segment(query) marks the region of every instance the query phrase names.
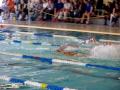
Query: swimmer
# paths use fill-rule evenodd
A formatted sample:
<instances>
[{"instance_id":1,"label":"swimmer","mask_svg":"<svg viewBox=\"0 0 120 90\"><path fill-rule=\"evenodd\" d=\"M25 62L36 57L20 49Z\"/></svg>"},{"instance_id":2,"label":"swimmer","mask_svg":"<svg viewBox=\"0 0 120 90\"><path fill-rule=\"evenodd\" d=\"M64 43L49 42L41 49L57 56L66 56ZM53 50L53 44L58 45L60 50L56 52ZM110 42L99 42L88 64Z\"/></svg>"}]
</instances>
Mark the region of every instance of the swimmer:
<instances>
[{"instance_id":1,"label":"swimmer","mask_svg":"<svg viewBox=\"0 0 120 90\"><path fill-rule=\"evenodd\" d=\"M75 50L78 50L79 46L75 45L77 46L73 45L64 45L62 46L58 49L56 51L67 56L75 56L82 57L86 57L89 56L81 53L79 53L75 52ZM70 50L70 49L74 49L74 50ZM69 51L68 49L69 47Z\"/></svg>"},{"instance_id":2,"label":"swimmer","mask_svg":"<svg viewBox=\"0 0 120 90\"><path fill-rule=\"evenodd\" d=\"M112 45L113 43L109 41L97 41L95 37L93 37L87 40L85 40L85 44L100 45L106 45L104 46L108 45ZM101 44L101 42L102 42L102 43Z\"/></svg>"},{"instance_id":3,"label":"swimmer","mask_svg":"<svg viewBox=\"0 0 120 90\"><path fill-rule=\"evenodd\" d=\"M95 37L92 37L87 40L85 40L85 44L92 44L96 45L100 44L96 39Z\"/></svg>"}]
</instances>

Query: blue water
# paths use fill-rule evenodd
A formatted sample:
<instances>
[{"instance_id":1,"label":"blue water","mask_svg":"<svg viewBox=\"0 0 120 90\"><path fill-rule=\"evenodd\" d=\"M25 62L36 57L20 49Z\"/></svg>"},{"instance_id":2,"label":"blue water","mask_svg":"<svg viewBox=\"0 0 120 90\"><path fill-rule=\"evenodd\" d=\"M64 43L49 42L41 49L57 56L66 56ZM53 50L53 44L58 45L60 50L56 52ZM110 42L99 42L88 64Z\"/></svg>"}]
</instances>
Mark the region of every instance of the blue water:
<instances>
[{"instance_id":1,"label":"blue water","mask_svg":"<svg viewBox=\"0 0 120 90\"><path fill-rule=\"evenodd\" d=\"M120 72L118 71L99 69L93 68L89 68L78 66L64 65L60 64L56 64L50 65L46 63L42 63L38 61L31 59L24 59L19 57L7 55L0 54L0 75L5 75L22 79L40 82L43 82L55 85L61 86L78 89L79 90L120 90L120 80L116 79L120 76ZM84 57L68 56L61 54L55 51L59 48L59 46L67 44L79 45L79 47L80 47L78 51L79 53L83 53L89 55L91 49L96 46L95 45L89 44L81 44L81 41L90 37L94 35L92 34L77 33L67 32L60 32L56 31L52 32L52 31L32 29L9 27L11 28L7 28L7 30L14 31L11 35L15 39L20 40L26 42L37 42L46 44L44 45L33 45L29 43L23 43L21 44L17 43L13 43L11 40L11 36L9 36L10 34L6 34L6 32L1 32L1 34L6 36L7 40L0 41L0 52L4 52L16 54L16 53L21 54L30 55L34 55L42 57L57 59L72 60L76 60L84 63L88 63L102 65L118 67L120 67L120 58L115 59L117 58L112 59L108 57L109 58L98 58L92 57L94 58ZM79 41L74 39L74 38L52 37L46 37L44 36L40 37L32 35L24 34L23 33L30 33L28 32L35 33L46 33L52 35L58 35L69 36L73 36L78 37ZM101 38L101 39L105 38L106 39L111 39L111 37L116 40L119 40L119 37L112 36L109 36L95 35L97 39ZM22 87L18 89L16 90L40 90L40 89L32 87ZM7 84L7 82L0 81L0 84L4 84L3 83ZM51 44L55 46L46 45ZM21 34L18 32L24 32Z\"/></svg>"}]
</instances>

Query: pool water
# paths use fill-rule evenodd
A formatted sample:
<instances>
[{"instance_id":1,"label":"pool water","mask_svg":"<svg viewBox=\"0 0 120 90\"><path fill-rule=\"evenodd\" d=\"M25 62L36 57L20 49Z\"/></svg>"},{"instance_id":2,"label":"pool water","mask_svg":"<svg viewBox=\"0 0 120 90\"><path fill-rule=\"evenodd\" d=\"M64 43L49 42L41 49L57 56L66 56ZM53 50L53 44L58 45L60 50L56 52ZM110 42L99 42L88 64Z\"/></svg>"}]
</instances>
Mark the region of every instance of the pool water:
<instances>
[{"instance_id":1,"label":"pool water","mask_svg":"<svg viewBox=\"0 0 120 90\"><path fill-rule=\"evenodd\" d=\"M93 68L78 66L73 65L57 64L53 64L53 65L46 63L40 62L33 59L26 59L22 58L12 55L3 54L3 52L8 53L14 54L29 55L42 57L55 59L72 60L78 61L80 62L93 64L100 65L111 66L116 67L120 67L120 59L119 55L120 55L119 49L120 51L119 44L116 45L118 50L114 49L108 49L108 52L101 53L99 54L96 49L95 53L98 53L99 57L91 57L91 50L94 50L92 49L98 45L94 44L88 43L83 42L93 36L98 40L103 39L111 39L111 38L117 41L120 41L120 37L118 36L111 36L97 35L81 33L73 32L65 32L42 30L31 28L23 28L9 27L5 29L6 30L0 32L0 38L5 38L5 40L0 40L0 75L4 75L23 79L28 80L39 82L43 82L51 84L56 85L72 88L74 88L78 90L120 90L120 80L117 79L120 77L120 71L109 70L97 68ZM81 53L86 55L90 55L88 57L68 56L57 52L56 50L61 46L65 45L67 44L74 45L78 45L79 47L77 51L77 53ZM29 87L22 87L18 89L16 90L40 90L39 88ZM7 82L1 81L0 80L0 84L7 84ZM105 54L109 52L113 52L113 54ZM100 53L100 49L103 50L101 49L103 48L98 48ZM40 46L39 43L43 43ZM32 43L37 43L35 44Z\"/></svg>"}]
</instances>

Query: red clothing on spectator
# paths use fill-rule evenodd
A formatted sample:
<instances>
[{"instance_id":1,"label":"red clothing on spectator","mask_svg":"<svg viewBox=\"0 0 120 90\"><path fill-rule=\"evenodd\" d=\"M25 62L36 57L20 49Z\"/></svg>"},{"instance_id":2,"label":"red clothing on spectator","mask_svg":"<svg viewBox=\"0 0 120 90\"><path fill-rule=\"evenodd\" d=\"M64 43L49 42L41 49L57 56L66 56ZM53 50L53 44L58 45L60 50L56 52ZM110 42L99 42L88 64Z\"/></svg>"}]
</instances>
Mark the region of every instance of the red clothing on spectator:
<instances>
[{"instance_id":1,"label":"red clothing on spectator","mask_svg":"<svg viewBox=\"0 0 120 90\"><path fill-rule=\"evenodd\" d=\"M7 0L7 5L10 12L14 12L15 10L14 5L14 1L12 0Z\"/></svg>"}]
</instances>

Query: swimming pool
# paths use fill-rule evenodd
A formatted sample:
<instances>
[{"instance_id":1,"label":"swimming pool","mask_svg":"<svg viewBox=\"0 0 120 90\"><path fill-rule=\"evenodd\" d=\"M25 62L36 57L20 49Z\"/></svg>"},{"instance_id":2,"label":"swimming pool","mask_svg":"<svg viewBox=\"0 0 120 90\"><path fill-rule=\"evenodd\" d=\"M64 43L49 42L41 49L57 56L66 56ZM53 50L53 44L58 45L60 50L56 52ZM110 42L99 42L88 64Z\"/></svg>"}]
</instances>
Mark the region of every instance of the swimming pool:
<instances>
[{"instance_id":1,"label":"swimming pool","mask_svg":"<svg viewBox=\"0 0 120 90\"><path fill-rule=\"evenodd\" d=\"M26 28L8 27L0 32L0 75L3 76L3 75L21 79L25 80L29 80L37 82L44 82L50 84L55 85L72 88L79 90L119 90L120 88L120 54L119 52L120 48L119 43L120 45L120 38L119 36L99 35L86 33L70 32L66 32L35 29L36 28ZM65 55L56 51L60 48L59 47L64 45L68 45L77 46L77 50L76 48L69 47L68 49L74 51L83 55L84 56L73 56ZM24 86L17 89L18 90L39 90L41 89L34 87ZM100 42L99 44L91 43L89 43L89 39L93 37L95 37L98 42ZM104 43L103 42L108 40L112 40L110 41L117 43L113 45L103 45ZM9 83L2 80L1 79L0 84L7 84ZM52 89L55 90L59 90L57 89ZM55 63L52 62L54 61Z\"/></svg>"}]
</instances>

